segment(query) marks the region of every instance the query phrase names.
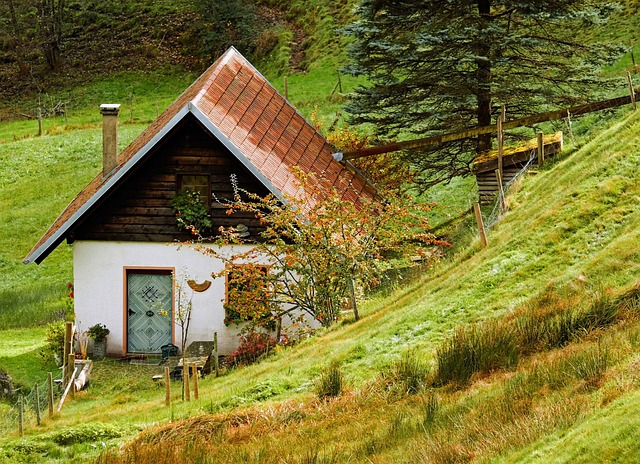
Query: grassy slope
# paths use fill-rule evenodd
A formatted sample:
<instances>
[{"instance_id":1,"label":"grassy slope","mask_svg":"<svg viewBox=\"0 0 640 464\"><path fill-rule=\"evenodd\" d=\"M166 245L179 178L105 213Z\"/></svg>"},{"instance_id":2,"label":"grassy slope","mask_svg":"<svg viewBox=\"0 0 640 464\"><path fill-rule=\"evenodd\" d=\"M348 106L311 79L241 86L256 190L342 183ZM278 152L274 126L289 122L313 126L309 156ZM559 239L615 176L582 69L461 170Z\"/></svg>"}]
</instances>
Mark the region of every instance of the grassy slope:
<instances>
[{"instance_id":1,"label":"grassy slope","mask_svg":"<svg viewBox=\"0 0 640 464\"><path fill-rule=\"evenodd\" d=\"M623 121L559 165L525 181L521 191L510 198L515 208L490 235L491 249L482 251L475 245L434 274L404 288L390 298L371 301L364 310L365 317L361 323L337 327L316 342L308 342L295 349L216 381L208 379L203 382L203 400L192 405L176 404L171 414L162 405L161 393L142 378L124 377L115 383L108 363L97 371L94 388L55 421L44 426L40 432L76 423L78 414L90 421L115 421L131 431L130 424L147 424L230 407L264 398L283 399L307 394L315 377L331 358L342 361L353 390L364 384L408 347L421 348L429 359L437 342L455 325L509 311L552 284L581 288L588 293L606 287L618 287L632 282L637 277L638 187L635 174L638 168L638 123L636 117ZM98 116L77 115L68 117L70 129L87 128L80 133L66 133L61 119L53 126L44 125L52 136L15 142L7 142L35 132L34 122L2 124L0 132L0 190L0 270L4 271L0 287L0 327L39 322L64 305L65 283L70 279L69 252L63 245L39 267L20 264L28 249L75 193L97 172L99 163ZM313 93L328 94L335 84L335 63L330 59L324 67L312 67L307 75L289 77L289 97L309 116L318 101ZM194 77L187 74L173 75L169 89L153 89L164 82L161 77L149 77L149 88L135 88L134 121L145 123L154 117L156 101L161 109ZM131 90L118 88L118 75L113 80L83 89L86 99L75 105L79 109L110 100L124 102L123 119L128 119L126 101ZM340 104L339 96L321 102L321 117L330 120ZM538 444L549 457L546 443L567 445L567 435L563 431ZM122 128L122 144L134 137L144 126L135 124ZM385 419L361 416L359 430L375 426ZM33 349L19 354L37 364L36 342L33 338ZM3 343L25 335L14 331L1 334ZM16 376L25 383L39 376L34 372ZM0 360L0 367L11 368L17 359ZM591 431L586 436L594 436L589 420L579 425ZM282 91L282 78L273 78L274 84ZM339 439L345 430L338 425L334 432ZM623 398L614 404L631 407L634 399L627 406ZM138 114L138 101L145 110ZM55 169L55 176L42 169ZM62 154L70 159L60 164ZM608 409L595 417L606 417Z\"/></svg>"},{"instance_id":2,"label":"grassy slope","mask_svg":"<svg viewBox=\"0 0 640 464\"><path fill-rule=\"evenodd\" d=\"M162 406L163 392L141 378L125 394L122 382L113 383L108 364L97 370L94 388L66 407L61 417L33 434L37 434L79 422L114 421L129 430L155 422L219 411L263 400L284 400L309 401L314 380L331 359L341 361L352 390L357 391L410 347L431 359L437 343L455 326L488 317L503 315L551 287L574 288L587 295L603 289L625 287L636 281L640 265L638 242L640 231L640 212L637 207L640 191L636 174L640 164L637 133L640 129L640 115L624 115L620 121L569 157L533 176L529 176L510 198L511 210L489 236L491 247L481 250L477 244L417 281L398 290L390 297L373 300L366 305L362 322L338 326L327 333L268 359L258 365L236 371L217 380L208 377L200 384L202 400L188 404L177 401L171 411ZM367 427L383 430L398 412L402 404L380 404L370 409L362 408L362 415L323 423L325 438L335 439L345 436L364 447L361 435ZM388 462L414 446L413 439L395 443L391 449L380 450L377 461ZM299 440L282 433L277 439L294 446L303 446ZM311 434L320 432L310 422L300 424ZM355 420L359 425L351 431L348 424ZM267 403L263 409L283 407Z\"/></svg>"},{"instance_id":3,"label":"grassy slope","mask_svg":"<svg viewBox=\"0 0 640 464\"><path fill-rule=\"evenodd\" d=\"M576 463L617 462L624 463L637 462L638 455L637 431L640 426L640 420L637 411L640 406L640 392L636 391L614 402L608 407L602 410L568 430L558 431L519 451L508 457L499 460L503 462L534 463Z\"/></svg>"}]
</instances>

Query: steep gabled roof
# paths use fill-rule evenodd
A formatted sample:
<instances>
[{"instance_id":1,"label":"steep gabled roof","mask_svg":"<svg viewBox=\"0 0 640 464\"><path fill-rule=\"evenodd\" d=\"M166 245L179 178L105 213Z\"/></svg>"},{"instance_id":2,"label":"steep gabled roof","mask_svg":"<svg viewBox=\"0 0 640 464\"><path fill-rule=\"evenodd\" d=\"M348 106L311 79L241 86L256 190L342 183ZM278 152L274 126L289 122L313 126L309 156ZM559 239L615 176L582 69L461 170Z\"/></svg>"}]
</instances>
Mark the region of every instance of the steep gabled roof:
<instances>
[{"instance_id":1,"label":"steep gabled roof","mask_svg":"<svg viewBox=\"0 0 640 464\"><path fill-rule=\"evenodd\" d=\"M303 195L310 199L314 196L299 190L292 168L296 166L302 170L325 180L320 185L324 188L335 188L345 201L357 202L361 197L374 198L375 190L359 172L348 163L340 163L332 156L335 150L319 132L295 110L291 104L236 50L232 47L209 68L118 156L117 167L107 179L100 174L71 202L25 258L24 263L40 263L106 195L118 186L120 182L186 115L191 114L239 160L271 193L279 197Z\"/></svg>"}]
</instances>

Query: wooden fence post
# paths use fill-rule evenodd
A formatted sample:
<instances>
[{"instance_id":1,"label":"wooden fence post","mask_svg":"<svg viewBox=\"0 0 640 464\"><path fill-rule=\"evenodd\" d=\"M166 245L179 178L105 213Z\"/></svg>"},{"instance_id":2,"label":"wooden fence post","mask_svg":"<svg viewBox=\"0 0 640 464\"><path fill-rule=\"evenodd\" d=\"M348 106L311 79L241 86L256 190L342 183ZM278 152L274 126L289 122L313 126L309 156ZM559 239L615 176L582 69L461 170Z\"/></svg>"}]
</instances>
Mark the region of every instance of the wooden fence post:
<instances>
[{"instance_id":1,"label":"wooden fence post","mask_svg":"<svg viewBox=\"0 0 640 464\"><path fill-rule=\"evenodd\" d=\"M630 92L632 106L634 111L638 109L637 108L636 97L631 78L631 74L630 71L627 71L626 76L627 76L627 80Z\"/></svg>"},{"instance_id":2,"label":"wooden fence post","mask_svg":"<svg viewBox=\"0 0 640 464\"><path fill-rule=\"evenodd\" d=\"M165 389L166 393L165 398L165 404L168 406L172 405L171 404L170 383L170 376L169 367L165 367L164 370Z\"/></svg>"},{"instance_id":3,"label":"wooden fence post","mask_svg":"<svg viewBox=\"0 0 640 464\"><path fill-rule=\"evenodd\" d=\"M479 203L474 203L473 208L474 212L478 226L481 242L484 247L488 247L488 243L484 226L483 222L480 208Z\"/></svg>"},{"instance_id":4,"label":"wooden fence post","mask_svg":"<svg viewBox=\"0 0 640 464\"><path fill-rule=\"evenodd\" d=\"M38 136L41 136L43 131L42 111L40 107L40 105L37 109L37 113L38 129Z\"/></svg>"},{"instance_id":5,"label":"wooden fence post","mask_svg":"<svg viewBox=\"0 0 640 464\"><path fill-rule=\"evenodd\" d=\"M68 364L70 367L74 367L73 373L70 375L69 380L70 383L73 383L73 378L75 374L76 371L75 366L75 357L73 353L69 353L68 358ZM75 398L75 385L72 385L70 392L71 394L71 398Z\"/></svg>"},{"instance_id":6,"label":"wooden fence post","mask_svg":"<svg viewBox=\"0 0 640 464\"><path fill-rule=\"evenodd\" d=\"M19 425L19 436L23 438L24 432L24 411L23 396L19 395L18 399L18 403Z\"/></svg>"},{"instance_id":7,"label":"wooden fence post","mask_svg":"<svg viewBox=\"0 0 640 464\"><path fill-rule=\"evenodd\" d=\"M192 375L193 373L194 393L194 398L195 400L199 399L198 377L198 372L196 363L191 364L193 368Z\"/></svg>"},{"instance_id":8,"label":"wooden fence post","mask_svg":"<svg viewBox=\"0 0 640 464\"><path fill-rule=\"evenodd\" d=\"M72 368L68 363L73 334L72 333L73 329L72 325L74 324L70 321L65 322L65 336L64 340L63 361L63 385L67 384L70 377L71 372Z\"/></svg>"},{"instance_id":9,"label":"wooden fence post","mask_svg":"<svg viewBox=\"0 0 640 464\"><path fill-rule=\"evenodd\" d=\"M40 405L39 388L37 382L34 387L35 391L35 408L37 425L40 426L41 424L41 414Z\"/></svg>"},{"instance_id":10,"label":"wooden fence post","mask_svg":"<svg viewBox=\"0 0 640 464\"><path fill-rule=\"evenodd\" d=\"M498 148L498 169L500 180L503 176L503 137L502 122L502 118L500 118L497 123ZM502 188L501 185L500 183L500 188Z\"/></svg>"},{"instance_id":11,"label":"wooden fence post","mask_svg":"<svg viewBox=\"0 0 640 464\"><path fill-rule=\"evenodd\" d=\"M218 335L216 331L214 334L214 351L213 355L214 357L214 361L215 377L217 378L219 375L219 363L218 342Z\"/></svg>"},{"instance_id":12,"label":"wooden fence post","mask_svg":"<svg viewBox=\"0 0 640 464\"><path fill-rule=\"evenodd\" d=\"M190 367L189 363L187 363L185 358L183 356L183 375L184 395L184 399L187 401L191 401L190 394L190 384L189 373Z\"/></svg>"},{"instance_id":13,"label":"wooden fence post","mask_svg":"<svg viewBox=\"0 0 640 464\"><path fill-rule=\"evenodd\" d=\"M54 414L54 405L53 380L53 376L51 372L49 372L48 375L48 410L49 410L48 414L49 418L52 418Z\"/></svg>"},{"instance_id":14,"label":"wooden fence post","mask_svg":"<svg viewBox=\"0 0 640 464\"><path fill-rule=\"evenodd\" d=\"M537 153L538 167L542 167L544 163L544 156L545 158L544 149L544 136L543 132L538 132L537 135Z\"/></svg>"},{"instance_id":15,"label":"wooden fence post","mask_svg":"<svg viewBox=\"0 0 640 464\"><path fill-rule=\"evenodd\" d=\"M129 96L129 100L130 112L129 122L133 122L133 92L130 92Z\"/></svg>"},{"instance_id":16,"label":"wooden fence post","mask_svg":"<svg viewBox=\"0 0 640 464\"><path fill-rule=\"evenodd\" d=\"M504 212L506 210L505 197L503 183L502 173L499 169L495 171L496 178L498 186L498 190L500 202L500 212Z\"/></svg>"},{"instance_id":17,"label":"wooden fence post","mask_svg":"<svg viewBox=\"0 0 640 464\"><path fill-rule=\"evenodd\" d=\"M58 406L57 411L60 412L61 410L67 395L72 387L74 382L70 381L69 381L61 398ZM77 368L75 368L70 376L71 380L74 377L77 370Z\"/></svg>"}]
</instances>

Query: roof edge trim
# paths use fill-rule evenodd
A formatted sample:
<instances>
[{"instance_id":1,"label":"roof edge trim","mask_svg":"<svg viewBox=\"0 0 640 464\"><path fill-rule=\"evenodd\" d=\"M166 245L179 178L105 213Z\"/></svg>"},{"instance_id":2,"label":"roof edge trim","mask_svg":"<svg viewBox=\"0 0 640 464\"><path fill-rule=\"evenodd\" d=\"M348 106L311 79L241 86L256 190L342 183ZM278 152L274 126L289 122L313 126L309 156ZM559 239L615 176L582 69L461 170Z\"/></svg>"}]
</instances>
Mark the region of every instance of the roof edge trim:
<instances>
[{"instance_id":1,"label":"roof edge trim","mask_svg":"<svg viewBox=\"0 0 640 464\"><path fill-rule=\"evenodd\" d=\"M88 212L104 194L111 190L138 162L142 158L171 130L189 113L189 103L179 110L161 130L146 144L101 185L94 195L86 202L68 219L62 225L52 236L39 247L28 254L23 261L24 265L34 262L39 265L64 239L66 234L72 226Z\"/></svg>"}]
</instances>

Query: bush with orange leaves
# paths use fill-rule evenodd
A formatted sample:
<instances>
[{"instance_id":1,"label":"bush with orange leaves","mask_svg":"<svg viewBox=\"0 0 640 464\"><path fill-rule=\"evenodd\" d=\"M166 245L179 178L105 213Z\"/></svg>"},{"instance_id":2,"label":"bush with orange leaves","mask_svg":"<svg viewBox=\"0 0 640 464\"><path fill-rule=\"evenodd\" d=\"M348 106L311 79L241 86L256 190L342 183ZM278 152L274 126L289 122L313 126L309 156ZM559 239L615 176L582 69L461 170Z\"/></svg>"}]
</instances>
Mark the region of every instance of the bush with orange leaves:
<instances>
[{"instance_id":1,"label":"bush with orange leaves","mask_svg":"<svg viewBox=\"0 0 640 464\"><path fill-rule=\"evenodd\" d=\"M343 309L351 309L358 320L356 298L378 283L384 271L400 261L403 266L421 256L423 261L435 259L434 247L445 244L428 232L428 205L415 204L409 196L396 193L386 193L384 198L370 201L361 198L356 204L345 200L331 187L317 188L325 181L296 170L299 187L310 193L305 199L301 195L279 199L272 195L262 197L240 189L234 181L234 198L223 203L229 215L250 213L260 220L260 233L247 234L245 228L221 227L212 247L196 245L197 250L224 261L225 269L213 274L213 278L224 277L243 268L260 272L247 272L241 286L242 297L229 298L225 305L226 310L234 315L234 322L246 322L245 330L276 323L286 316L297 325L313 319L326 327L338 320ZM251 247L238 247L239 243Z\"/></svg>"}]
</instances>

